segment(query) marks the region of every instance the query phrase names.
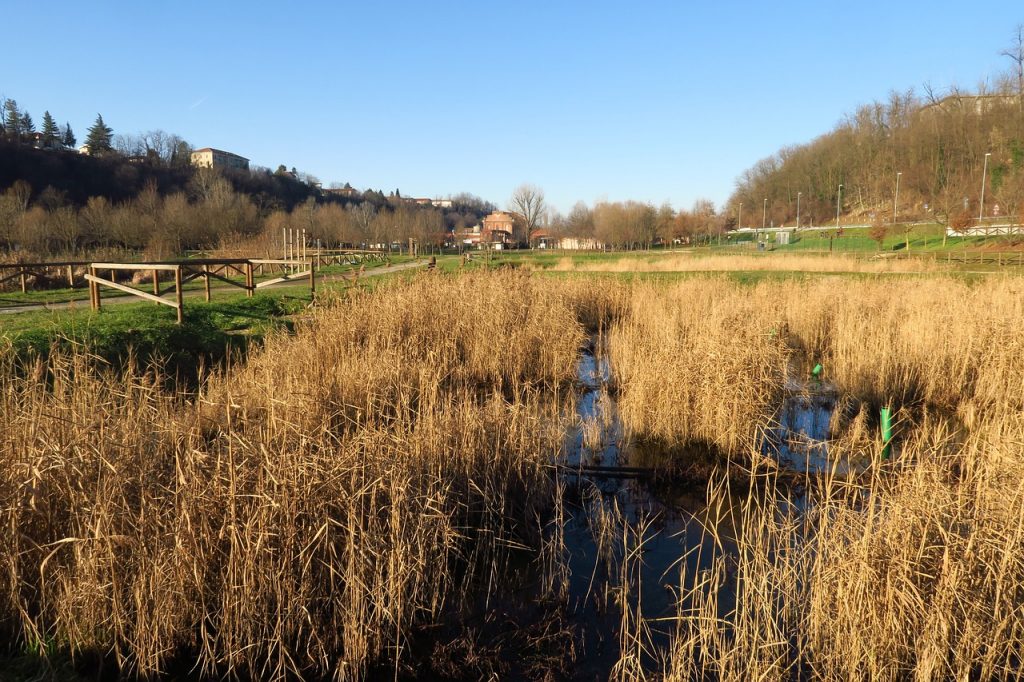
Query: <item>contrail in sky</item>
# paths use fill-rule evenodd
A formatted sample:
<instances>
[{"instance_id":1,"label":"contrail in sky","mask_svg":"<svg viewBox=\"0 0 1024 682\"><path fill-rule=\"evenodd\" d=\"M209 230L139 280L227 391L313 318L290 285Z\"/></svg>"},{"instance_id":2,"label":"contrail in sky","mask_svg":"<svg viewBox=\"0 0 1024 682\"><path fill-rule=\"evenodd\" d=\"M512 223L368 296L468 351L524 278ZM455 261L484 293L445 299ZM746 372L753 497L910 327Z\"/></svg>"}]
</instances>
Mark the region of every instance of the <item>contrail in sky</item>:
<instances>
[{"instance_id":1,"label":"contrail in sky","mask_svg":"<svg viewBox=\"0 0 1024 682\"><path fill-rule=\"evenodd\" d=\"M192 110L198 107L206 101L207 97L203 97L194 103L188 109Z\"/></svg>"}]
</instances>

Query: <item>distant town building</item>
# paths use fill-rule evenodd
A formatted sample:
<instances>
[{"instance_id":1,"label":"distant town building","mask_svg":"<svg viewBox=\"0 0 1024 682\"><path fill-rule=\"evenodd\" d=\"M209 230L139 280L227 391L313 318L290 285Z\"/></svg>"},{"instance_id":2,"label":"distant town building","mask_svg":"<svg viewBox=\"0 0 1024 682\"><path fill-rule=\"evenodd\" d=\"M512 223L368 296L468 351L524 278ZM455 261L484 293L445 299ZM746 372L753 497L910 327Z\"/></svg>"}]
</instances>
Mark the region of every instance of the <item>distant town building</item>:
<instances>
[{"instance_id":1,"label":"distant town building","mask_svg":"<svg viewBox=\"0 0 1024 682\"><path fill-rule=\"evenodd\" d=\"M434 207L443 208L450 208L454 205L451 199L434 199L430 202Z\"/></svg>"},{"instance_id":2,"label":"distant town building","mask_svg":"<svg viewBox=\"0 0 1024 682\"><path fill-rule=\"evenodd\" d=\"M328 195L348 198L361 196L362 192L350 186L347 186L339 188L330 188L323 190Z\"/></svg>"},{"instance_id":3,"label":"distant town building","mask_svg":"<svg viewBox=\"0 0 1024 682\"><path fill-rule=\"evenodd\" d=\"M191 162L193 166L204 168L233 168L243 170L249 170L249 159L233 153L211 148L202 148L192 152L191 157Z\"/></svg>"},{"instance_id":4,"label":"distant town building","mask_svg":"<svg viewBox=\"0 0 1024 682\"><path fill-rule=\"evenodd\" d=\"M983 114L999 104L1013 104L1018 101L1019 95L1005 94L972 95L955 93L922 107L921 112L928 114L938 111L947 111L953 109L967 110L979 115Z\"/></svg>"},{"instance_id":5,"label":"distant town building","mask_svg":"<svg viewBox=\"0 0 1024 682\"><path fill-rule=\"evenodd\" d=\"M513 242L514 227L516 216L512 212L499 211L495 211L484 218L482 228L482 241L492 243L509 243Z\"/></svg>"}]
</instances>

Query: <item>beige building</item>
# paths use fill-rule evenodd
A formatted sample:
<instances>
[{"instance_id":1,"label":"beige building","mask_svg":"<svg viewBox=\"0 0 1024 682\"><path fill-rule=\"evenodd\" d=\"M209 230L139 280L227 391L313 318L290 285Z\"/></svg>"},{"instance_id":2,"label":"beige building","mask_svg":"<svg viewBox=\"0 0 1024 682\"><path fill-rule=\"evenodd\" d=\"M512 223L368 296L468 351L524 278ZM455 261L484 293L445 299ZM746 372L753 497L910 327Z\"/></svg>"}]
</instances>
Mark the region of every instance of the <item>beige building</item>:
<instances>
[{"instance_id":1,"label":"beige building","mask_svg":"<svg viewBox=\"0 0 1024 682\"><path fill-rule=\"evenodd\" d=\"M193 151L191 155L191 162L193 166L209 168L232 168L244 170L249 170L249 161L248 159L232 153L211 148L204 148Z\"/></svg>"}]
</instances>

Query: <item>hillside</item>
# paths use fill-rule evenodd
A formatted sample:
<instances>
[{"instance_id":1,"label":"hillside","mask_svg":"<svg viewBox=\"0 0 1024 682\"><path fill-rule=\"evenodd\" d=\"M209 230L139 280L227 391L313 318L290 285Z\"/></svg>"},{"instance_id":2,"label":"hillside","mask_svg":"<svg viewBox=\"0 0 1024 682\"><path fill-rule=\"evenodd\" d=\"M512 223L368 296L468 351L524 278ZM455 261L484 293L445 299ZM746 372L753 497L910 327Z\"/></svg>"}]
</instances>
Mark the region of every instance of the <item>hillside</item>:
<instances>
[{"instance_id":1,"label":"hillside","mask_svg":"<svg viewBox=\"0 0 1024 682\"><path fill-rule=\"evenodd\" d=\"M112 154L101 156L82 155L72 150L45 150L7 141L0 141L0 191L20 180L30 184L34 199L48 187L59 193L63 201L77 207L84 206L90 197L102 197L113 203L127 201L135 197L150 184L154 185L159 195L164 196L187 191L196 170L188 165L175 165ZM268 172L245 172L228 170L223 173L237 192L248 195L261 206L289 210L315 193L315 189L286 174L272 174Z\"/></svg>"},{"instance_id":2,"label":"hillside","mask_svg":"<svg viewBox=\"0 0 1024 682\"><path fill-rule=\"evenodd\" d=\"M996 79L995 85L968 92L954 87L941 95L927 86L922 96L912 91L890 94L887 99L862 106L827 133L806 144L786 147L742 173L726 210L735 215L742 201L744 214L760 219L767 198L767 220L776 224L795 224L799 199L800 225L817 224L835 218L838 199L843 215L867 222L874 217L891 222L899 179L899 218L930 218L946 224L961 214L969 217L1019 215L1024 202L1024 79L1015 57L1015 70ZM1018 46L1013 54L1024 57L1024 46Z\"/></svg>"}]
</instances>

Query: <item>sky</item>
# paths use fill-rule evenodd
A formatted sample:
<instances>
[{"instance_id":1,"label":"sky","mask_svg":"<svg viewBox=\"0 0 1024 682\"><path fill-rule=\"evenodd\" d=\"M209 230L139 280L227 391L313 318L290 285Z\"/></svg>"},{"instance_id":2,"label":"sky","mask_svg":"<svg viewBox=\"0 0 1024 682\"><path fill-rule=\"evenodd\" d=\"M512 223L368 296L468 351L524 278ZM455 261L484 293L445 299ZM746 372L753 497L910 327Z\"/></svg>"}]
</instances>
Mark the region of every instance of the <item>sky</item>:
<instances>
[{"instance_id":1,"label":"sky","mask_svg":"<svg viewBox=\"0 0 1024 682\"><path fill-rule=\"evenodd\" d=\"M1021 0L909 2L615 2L239 2L48 2L46 13L3 30L6 59L0 74L0 95L15 99L40 124L44 109L72 125L80 144L98 112L117 134L160 129L180 135L197 147L209 146L242 154L254 165L294 167L323 181L431 198L470 192L505 207L517 185L530 182L543 190L551 207L566 213L576 201L633 199L688 209L698 197L724 204L742 171L787 145L807 142L824 133L862 104L929 83L941 91L952 85L971 88L1010 67L999 51L1008 47L1024 12ZM0 17L23 16L24 4L0 0Z\"/></svg>"}]
</instances>

